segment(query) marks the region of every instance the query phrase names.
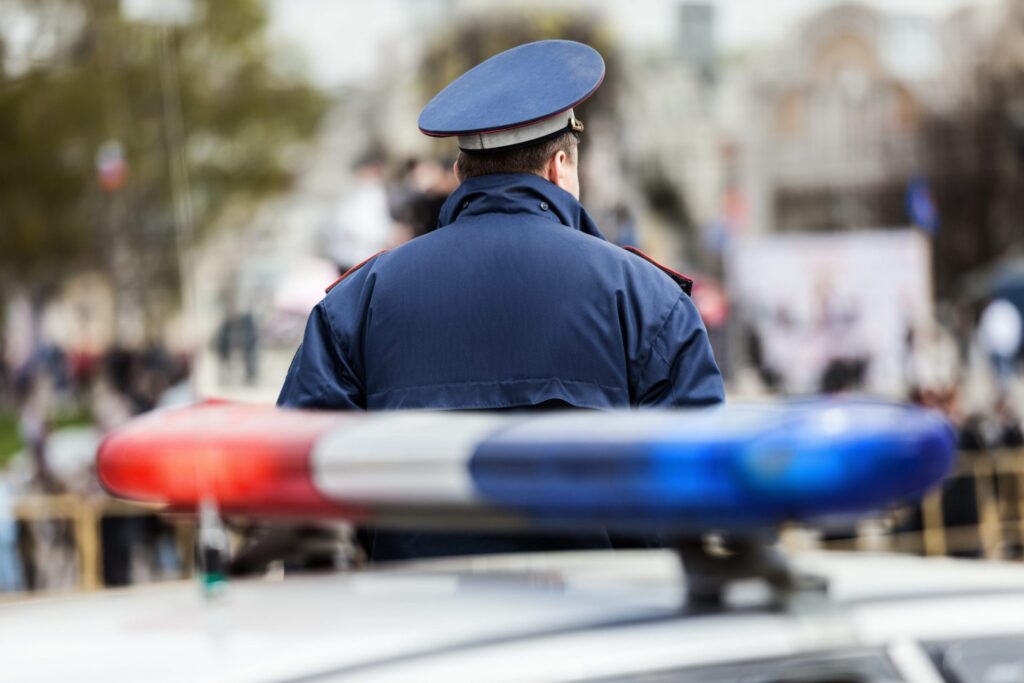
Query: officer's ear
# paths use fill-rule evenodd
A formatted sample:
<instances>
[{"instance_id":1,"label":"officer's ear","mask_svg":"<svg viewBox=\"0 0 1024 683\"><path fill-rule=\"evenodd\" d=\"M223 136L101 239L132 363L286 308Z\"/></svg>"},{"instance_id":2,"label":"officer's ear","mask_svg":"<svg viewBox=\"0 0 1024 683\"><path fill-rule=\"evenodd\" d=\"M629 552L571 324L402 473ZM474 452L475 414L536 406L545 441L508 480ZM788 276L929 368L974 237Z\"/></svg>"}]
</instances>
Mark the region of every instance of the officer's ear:
<instances>
[{"instance_id":1,"label":"officer's ear","mask_svg":"<svg viewBox=\"0 0 1024 683\"><path fill-rule=\"evenodd\" d=\"M568 157L564 151L558 150L549 158L545 168L545 177L552 183L561 186L561 182L565 174L565 166L568 161Z\"/></svg>"},{"instance_id":2,"label":"officer's ear","mask_svg":"<svg viewBox=\"0 0 1024 683\"><path fill-rule=\"evenodd\" d=\"M565 190L578 199L579 195L579 183L575 163L565 150L558 150L549 159L545 168L545 177L552 183Z\"/></svg>"},{"instance_id":3,"label":"officer's ear","mask_svg":"<svg viewBox=\"0 0 1024 683\"><path fill-rule=\"evenodd\" d=\"M457 181L461 184L464 180L460 172L457 158L453 163L452 169Z\"/></svg>"}]
</instances>

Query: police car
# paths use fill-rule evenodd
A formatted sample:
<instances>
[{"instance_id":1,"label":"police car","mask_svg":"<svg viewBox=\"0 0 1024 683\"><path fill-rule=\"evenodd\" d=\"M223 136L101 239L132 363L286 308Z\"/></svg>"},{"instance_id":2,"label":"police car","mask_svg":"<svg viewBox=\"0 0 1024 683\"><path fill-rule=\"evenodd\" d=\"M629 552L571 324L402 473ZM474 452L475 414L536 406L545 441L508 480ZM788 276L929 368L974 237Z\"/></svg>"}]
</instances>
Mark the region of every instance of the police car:
<instances>
[{"instance_id":1,"label":"police car","mask_svg":"<svg viewBox=\"0 0 1024 683\"><path fill-rule=\"evenodd\" d=\"M733 406L694 412L564 413L537 415L466 413L323 414L212 404L143 418L106 441L97 466L105 486L122 497L204 509L207 537L217 537L209 513L339 519L409 528L562 529L604 528L658 534L672 550L569 553L461 558L411 563L343 574L234 581L216 596L179 584L20 604L0 609L3 680L366 681L897 682L993 683L1024 680L1024 567L864 554L815 553L783 558L773 542L774 531L787 520L818 524L855 517L921 494L944 478L954 462L953 436L941 417L896 405L844 401L773 406Z\"/></svg>"}]
</instances>

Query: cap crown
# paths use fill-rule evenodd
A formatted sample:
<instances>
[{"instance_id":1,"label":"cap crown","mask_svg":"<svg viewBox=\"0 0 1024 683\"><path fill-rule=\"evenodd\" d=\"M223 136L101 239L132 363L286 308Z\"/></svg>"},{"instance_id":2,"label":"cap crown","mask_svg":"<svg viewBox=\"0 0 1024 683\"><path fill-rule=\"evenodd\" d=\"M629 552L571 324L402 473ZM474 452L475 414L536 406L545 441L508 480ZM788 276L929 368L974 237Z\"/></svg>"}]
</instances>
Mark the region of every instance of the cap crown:
<instances>
[{"instance_id":1,"label":"cap crown","mask_svg":"<svg viewBox=\"0 0 1024 683\"><path fill-rule=\"evenodd\" d=\"M585 44L564 40L545 40L515 47L492 57L463 74L434 97L420 113L419 129L427 135L443 137L499 131L525 126L564 112L590 97L600 85L605 75L604 61L598 52Z\"/></svg>"}]
</instances>

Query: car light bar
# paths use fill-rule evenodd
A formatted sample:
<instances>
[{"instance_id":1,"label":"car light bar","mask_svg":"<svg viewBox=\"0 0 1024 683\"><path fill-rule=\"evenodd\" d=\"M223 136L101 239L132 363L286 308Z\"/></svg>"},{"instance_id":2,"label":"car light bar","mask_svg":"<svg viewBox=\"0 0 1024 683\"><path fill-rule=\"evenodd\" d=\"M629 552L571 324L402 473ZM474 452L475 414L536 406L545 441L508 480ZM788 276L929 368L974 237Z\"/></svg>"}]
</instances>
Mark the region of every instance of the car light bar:
<instances>
[{"instance_id":1,"label":"car light bar","mask_svg":"<svg viewBox=\"0 0 1024 683\"><path fill-rule=\"evenodd\" d=\"M507 413L453 412L329 413L224 404L209 404L155 414L133 422L106 438L98 457L99 478L113 495L188 508L213 498L223 511L272 516L331 516L378 524L472 528L510 525L559 528L598 526L627 530L675 531L764 527L786 521L813 522L836 517L852 517L919 497L948 474L955 460L954 434L946 421L933 412L900 405L862 401L825 400L767 405L735 405L690 411Z\"/></svg>"}]
</instances>

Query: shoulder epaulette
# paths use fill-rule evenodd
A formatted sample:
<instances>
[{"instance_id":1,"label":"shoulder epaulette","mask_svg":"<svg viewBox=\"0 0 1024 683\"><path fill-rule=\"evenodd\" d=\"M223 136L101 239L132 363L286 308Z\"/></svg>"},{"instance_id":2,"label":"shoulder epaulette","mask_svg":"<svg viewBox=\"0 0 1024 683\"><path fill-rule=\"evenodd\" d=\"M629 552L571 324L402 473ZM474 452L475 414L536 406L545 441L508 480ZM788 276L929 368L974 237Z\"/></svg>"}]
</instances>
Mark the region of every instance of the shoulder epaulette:
<instances>
[{"instance_id":1,"label":"shoulder epaulette","mask_svg":"<svg viewBox=\"0 0 1024 683\"><path fill-rule=\"evenodd\" d=\"M325 293L328 293L350 275L355 272L380 255L388 251L387 249L377 252L364 260L350 268L341 275L325 289Z\"/></svg>"},{"instance_id":2,"label":"shoulder epaulette","mask_svg":"<svg viewBox=\"0 0 1024 683\"><path fill-rule=\"evenodd\" d=\"M678 272L660 263L634 246L627 246L622 247L626 250L642 258L658 268L668 275L682 290L687 296L691 295L693 284L693 280Z\"/></svg>"}]
</instances>

